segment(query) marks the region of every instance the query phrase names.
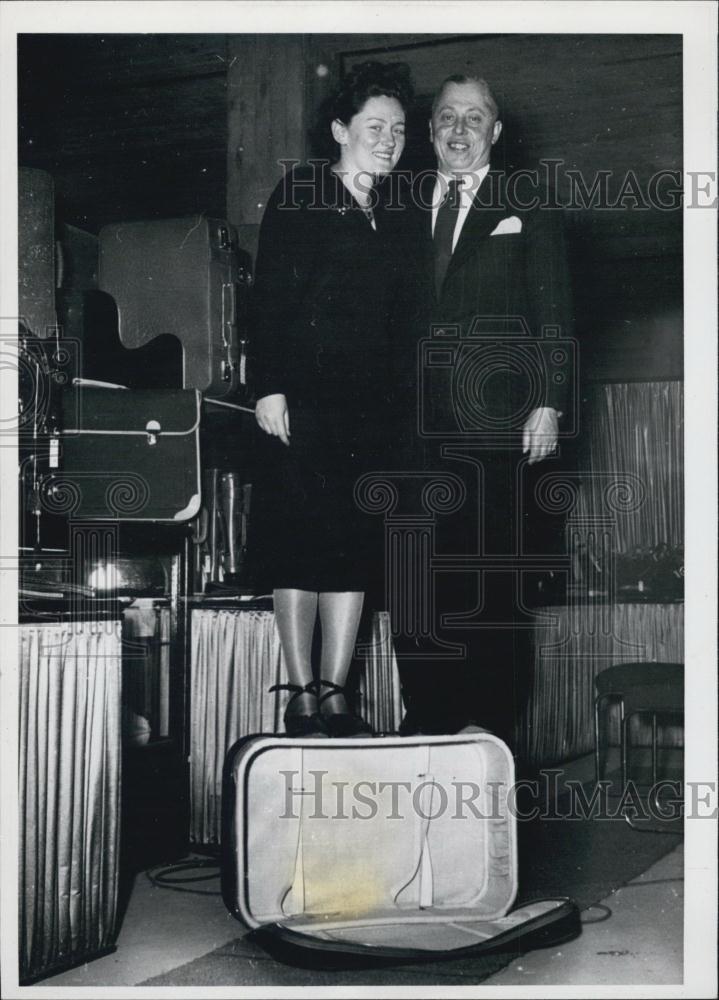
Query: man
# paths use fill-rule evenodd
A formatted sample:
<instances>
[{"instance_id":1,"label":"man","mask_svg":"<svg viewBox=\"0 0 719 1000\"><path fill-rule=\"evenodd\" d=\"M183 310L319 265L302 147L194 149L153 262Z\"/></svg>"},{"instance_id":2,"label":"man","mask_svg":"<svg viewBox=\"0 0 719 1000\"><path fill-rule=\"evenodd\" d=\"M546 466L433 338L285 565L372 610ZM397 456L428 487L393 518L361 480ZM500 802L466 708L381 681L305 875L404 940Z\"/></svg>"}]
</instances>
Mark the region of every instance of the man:
<instances>
[{"instance_id":1,"label":"man","mask_svg":"<svg viewBox=\"0 0 719 1000\"><path fill-rule=\"evenodd\" d=\"M431 331L434 350L416 380L420 444L424 469L455 473L463 478L468 496L458 514L438 519L437 552L442 555L463 553L510 556L518 552L526 525L518 520L519 485L527 479L526 465L534 465L555 453L568 380L568 355L542 334L545 327L566 338L571 332L571 307L560 212L540 207L543 192L531 191L500 171L490 169L491 154L503 130L496 102L485 80L456 75L445 80L433 102L430 133L439 168L416 189L415 239L421 250L417 290L427 290L424 337ZM519 571L456 571L434 571L435 626L443 641L465 644L465 656L425 662L410 637L395 637L407 713L401 730L404 734L454 732L479 724L510 741L525 693L528 658L518 620L523 597Z\"/></svg>"}]
</instances>

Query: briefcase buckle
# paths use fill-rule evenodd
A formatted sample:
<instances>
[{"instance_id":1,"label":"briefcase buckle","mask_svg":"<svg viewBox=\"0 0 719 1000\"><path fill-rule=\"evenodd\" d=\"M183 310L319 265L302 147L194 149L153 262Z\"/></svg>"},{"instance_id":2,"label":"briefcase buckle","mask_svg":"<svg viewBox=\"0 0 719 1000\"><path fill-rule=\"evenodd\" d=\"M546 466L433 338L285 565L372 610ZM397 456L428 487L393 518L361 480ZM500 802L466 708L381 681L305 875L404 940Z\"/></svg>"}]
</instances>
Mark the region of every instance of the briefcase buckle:
<instances>
[{"instance_id":1,"label":"briefcase buckle","mask_svg":"<svg viewBox=\"0 0 719 1000\"><path fill-rule=\"evenodd\" d=\"M146 425L145 430L147 434L147 442L150 447L156 445L158 436L161 431L161 424L156 420L149 420Z\"/></svg>"}]
</instances>

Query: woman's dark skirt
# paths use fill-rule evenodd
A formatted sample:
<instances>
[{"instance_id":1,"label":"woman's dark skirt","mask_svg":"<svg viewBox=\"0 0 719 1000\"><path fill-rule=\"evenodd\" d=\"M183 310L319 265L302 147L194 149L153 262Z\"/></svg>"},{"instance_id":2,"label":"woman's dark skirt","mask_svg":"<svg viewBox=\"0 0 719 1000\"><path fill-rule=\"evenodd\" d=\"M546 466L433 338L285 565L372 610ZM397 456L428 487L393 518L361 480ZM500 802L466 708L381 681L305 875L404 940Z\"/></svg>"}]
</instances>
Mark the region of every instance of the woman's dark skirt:
<instances>
[{"instance_id":1,"label":"woman's dark skirt","mask_svg":"<svg viewBox=\"0 0 719 1000\"><path fill-rule=\"evenodd\" d=\"M358 479L367 472L382 470L377 425L364 420L361 413L347 415L345 406L323 412L295 407L290 409L290 447L258 429L256 474L253 489L249 534L249 567L255 586L264 591L282 587L321 592L374 591L384 578L382 515L365 513L356 502L355 489Z\"/></svg>"}]
</instances>

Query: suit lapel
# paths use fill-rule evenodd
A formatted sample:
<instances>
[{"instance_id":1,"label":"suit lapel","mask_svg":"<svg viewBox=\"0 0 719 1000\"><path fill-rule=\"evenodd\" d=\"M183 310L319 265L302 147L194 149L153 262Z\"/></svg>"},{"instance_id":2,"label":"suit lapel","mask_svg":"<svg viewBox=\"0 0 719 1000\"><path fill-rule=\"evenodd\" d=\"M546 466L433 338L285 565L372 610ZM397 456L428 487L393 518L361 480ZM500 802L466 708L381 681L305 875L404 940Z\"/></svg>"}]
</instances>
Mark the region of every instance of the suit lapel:
<instances>
[{"instance_id":1,"label":"suit lapel","mask_svg":"<svg viewBox=\"0 0 719 1000\"><path fill-rule=\"evenodd\" d=\"M499 194L491 187L492 183L497 184L497 174L490 173L484 179L476 194L466 218L447 270L447 276L476 250L477 243L486 239L506 215L507 210L502 194L503 175L499 175Z\"/></svg>"},{"instance_id":2,"label":"suit lapel","mask_svg":"<svg viewBox=\"0 0 719 1000\"><path fill-rule=\"evenodd\" d=\"M476 251L478 245L488 238L492 232L508 212L504 197L504 174L490 171L484 179L474 198L448 266L445 282L452 272ZM434 291L434 250L432 232L432 200L437 174L433 172L425 177L420 188L421 208L423 217L422 230L425 238L426 274L430 286Z\"/></svg>"}]
</instances>

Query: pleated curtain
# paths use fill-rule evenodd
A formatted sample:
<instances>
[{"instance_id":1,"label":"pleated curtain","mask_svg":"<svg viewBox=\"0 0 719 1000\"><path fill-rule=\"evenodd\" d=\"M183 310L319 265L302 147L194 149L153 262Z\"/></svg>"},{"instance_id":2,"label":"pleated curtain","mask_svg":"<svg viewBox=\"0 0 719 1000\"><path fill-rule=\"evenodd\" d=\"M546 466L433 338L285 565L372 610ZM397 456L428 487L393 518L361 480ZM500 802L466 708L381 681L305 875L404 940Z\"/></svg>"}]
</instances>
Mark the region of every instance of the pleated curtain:
<instances>
[{"instance_id":1,"label":"pleated curtain","mask_svg":"<svg viewBox=\"0 0 719 1000\"><path fill-rule=\"evenodd\" d=\"M683 382L677 381L602 384L592 390L591 416L582 429L589 445L583 472L589 472L580 491L577 513L585 517L614 516L613 543L617 558L663 546L678 550L683 544L684 499L683 490ZM594 677L608 666L624 662L684 662L683 604L679 603L628 603L576 602L562 607L545 608L538 617L534 640L533 681L524 719L517 735L521 755L533 765L551 764L589 752L594 748ZM607 488L628 479L644 498L620 511L607 510ZM663 735L666 745L682 745L682 729L669 727ZM645 745L650 741L645 726L634 720L632 740ZM612 718L609 739L618 741L617 720Z\"/></svg>"},{"instance_id":2,"label":"pleated curtain","mask_svg":"<svg viewBox=\"0 0 719 1000\"><path fill-rule=\"evenodd\" d=\"M360 677L360 710L362 715L372 726L376 733L392 733L397 731L403 715L400 682L391 633L391 624L389 612L383 611L374 614L370 639L366 648L361 648L364 658L363 672Z\"/></svg>"},{"instance_id":3,"label":"pleated curtain","mask_svg":"<svg viewBox=\"0 0 719 1000\"><path fill-rule=\"evenodd\" d=\"M121 737L121 639L119 622L84 622L20 626L19 783L20 842L19 861L20 978L24 981L102 952L115 941L120 817Z\"/></svg>"},{"instance_id":4,"label":"pleated curtain","mask_svg":"<svg viewBox=\"0 0 719 1000\"><path fill-rule=\"evenodd\" d=\"M269 611L196 609L192 612L190 736L190 839L195 844L219 844L221 835L221 791L223 763L228 749L243 735L283 732L282 717L289 694L268 692L271 685L287 682L287 676L273 613ZM398 674L391 645L389 619L385 612L375 616L363 674L360 678L361 704L364 716L377 731L395 731L401 719L401 703Z\"/></svg>"},{"instance_id":5,"label":"pleated curtain","mask_svg":"<svg viewBox=\"0 0 719 1000\"><path fill-rule=\"evenodd\" d=\"M607 513L603 495L609 478L620 482L627 474L639 480L643 487L644 499L636 508L616 515L616 553L627 554L640 547L649 548L664 545L675 548L683 545L684 500L683 489L683 383L679 381L614 383L597 386L594 391L591 418L582 432L589 435L589 471L596 473L582 489L581 513L599 515Z\"/></svg>"},{"instance_id":6,"label":"pleated curtain","mask_svg":"<svg viewBox=\"0 0 719 1000\"><path fill-rule=\"evenodd\" d=\"M533 682L524 720L518 735L520 754L527 762L537 765L552 764L588 753L594 749L594 679L600 671L614 664L626 662L684 662L684 607L679 602L666 604L644 603L625 603L606 606L596 605L546 607L538 617L534 640ZM665 727L663 743L668 746L682 746L682 730L677 727ZM637 723L632 733L632 743L649 745L649 732ZM615 745L619 739L615 721L610 737Z\"/></svg>"}]
</instances>

